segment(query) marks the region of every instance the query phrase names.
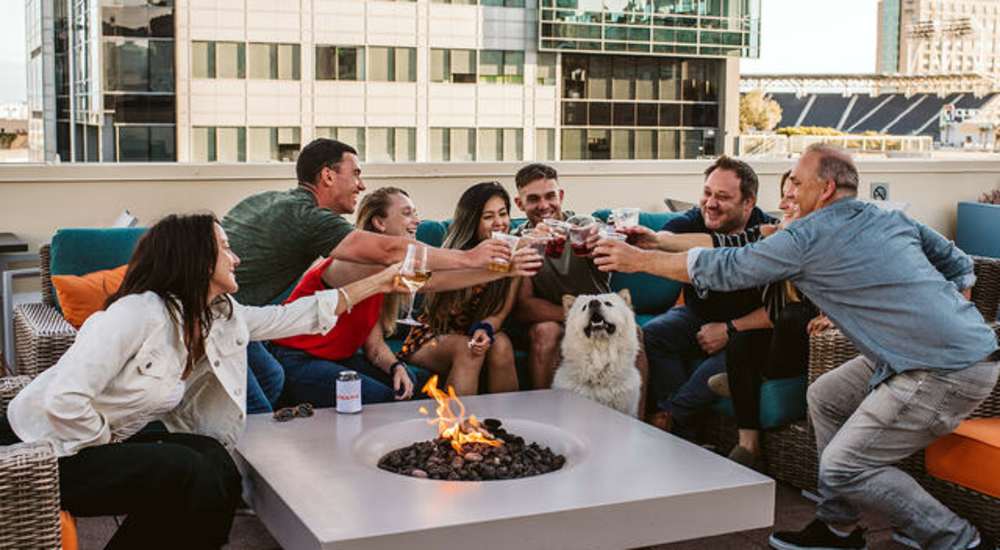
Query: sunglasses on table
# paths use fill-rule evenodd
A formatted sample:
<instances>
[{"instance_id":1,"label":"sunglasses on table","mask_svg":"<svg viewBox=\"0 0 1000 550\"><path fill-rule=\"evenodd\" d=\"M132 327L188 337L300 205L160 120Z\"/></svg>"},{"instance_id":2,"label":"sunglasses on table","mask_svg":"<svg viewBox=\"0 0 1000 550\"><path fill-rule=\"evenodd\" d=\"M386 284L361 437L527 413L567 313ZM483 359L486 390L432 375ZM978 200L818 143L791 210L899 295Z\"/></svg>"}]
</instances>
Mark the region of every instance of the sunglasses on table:
<instances>
[{"instance_id":1,"label":"sunglasses on table","mask_svg":"<svg viewBox=\"0 0 1000 550\"><path fill-rule=\"evenodd\" d=\"M303 403L295 406L282 408L274 412L273 415L274 419L279 422L286 422L298 417L304 418L313 416L314 412L314 409L311 403Z\"/></svg>"}]
</instances>

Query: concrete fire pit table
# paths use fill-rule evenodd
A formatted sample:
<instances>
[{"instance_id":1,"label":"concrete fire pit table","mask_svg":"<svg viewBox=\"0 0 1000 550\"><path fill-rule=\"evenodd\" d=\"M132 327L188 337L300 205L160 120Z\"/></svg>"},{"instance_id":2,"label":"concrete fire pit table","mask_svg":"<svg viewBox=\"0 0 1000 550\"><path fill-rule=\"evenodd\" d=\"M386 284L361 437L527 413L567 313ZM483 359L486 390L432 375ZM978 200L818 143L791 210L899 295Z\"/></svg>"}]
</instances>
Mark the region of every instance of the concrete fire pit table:
<instances>
[{"instance_id":1,"label":"concrete fire pit table","mask_svg":"<svg viewBox=\"0 0 1000 550\"><path fill-rule=\"evenodd\" d=\"M567 392L548 390L462 398L470 413L482 418L499 418L509 431L567 456L566 466L557 472L514 480L477 482L418 479L377 469L376 463L385 452L436 436L436 431L417 411L422 404L433 412L433 403L425 400L367 406L359 415L339 415L332 409L317 410L313 417L278 423L268 415L250 415L247 431L238 449L254 491L253 506L261 521L285 550L314 549L440 549L445 547L479 549L623 549L772 526L774 514L774 483L771 479L601 405Z\"/></svg>"}]
</instances>

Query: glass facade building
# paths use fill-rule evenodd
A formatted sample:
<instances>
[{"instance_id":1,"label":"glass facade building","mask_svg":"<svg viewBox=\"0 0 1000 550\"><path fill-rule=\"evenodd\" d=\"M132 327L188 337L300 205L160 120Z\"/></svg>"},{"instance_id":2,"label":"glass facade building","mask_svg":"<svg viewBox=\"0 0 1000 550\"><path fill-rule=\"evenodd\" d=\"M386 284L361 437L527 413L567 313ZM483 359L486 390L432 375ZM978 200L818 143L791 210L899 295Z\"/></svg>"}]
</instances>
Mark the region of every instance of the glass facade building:
<instances>
[{"instance_id":1,"label":"glass facade building","mask_svg":"<svg viewBox=\"0 0 1000 550\"><path fill-rule=\"evenodd\" d=\"M659 54L722 57L759 57L760 0L540 0L539 35L539 49L543 51L614 52L653 55Z\"/></svg>"},{"instance_id":2,"label":"glass facade building","mask_svg":"<svg viewBox=\"0 0 1000 550\"><path fill-rule=\"evenodd\" d=\"M176 160L175 35L173 0L31 0L28 5L38 18L29 17L29 28L42 30L42 47L39 51L41 76L29 82L30 94L55 97L53 108L44 110L42 117L49 120L38 131L41 135L32 151L33 159L87 162L139 162Z\"/></svg>"},{"instance_id":3,"label":"glass facade building","mask_svg":"<svg viewBox=\"0 0 1000 550\"><path fill-rule=\"evenodd\" d=\"M32 117L45 117L37 160L91 161L292 162L303 144L325 135L352 143L366 162L435 162L694 158L722 153L738 125L738 58L759 55L759 0L368 0L286 3L251 0L24 0L41 11L49 10L48 49L31 46L43 62L29 64L47 93L29 93ZM312 21L312 31L303 32L302 21ZM38 34L29 32L29 43L37 43Z\"/></svg>"}]
</instances>

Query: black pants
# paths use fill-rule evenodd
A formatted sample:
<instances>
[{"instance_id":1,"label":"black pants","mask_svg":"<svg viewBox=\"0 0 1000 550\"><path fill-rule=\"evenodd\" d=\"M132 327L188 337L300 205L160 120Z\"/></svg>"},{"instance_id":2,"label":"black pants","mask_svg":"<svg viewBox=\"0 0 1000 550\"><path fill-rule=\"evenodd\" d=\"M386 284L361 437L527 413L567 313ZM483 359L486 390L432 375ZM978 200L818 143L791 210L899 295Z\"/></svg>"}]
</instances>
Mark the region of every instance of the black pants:
<instances>
[{"instance_id":1,"label":"black pants","mask_svg":"<svg viewBox=\"0 0 1000 550\"><path fill-rule=\"evenodd\" d=\"M760 387L764 379L799 377L807 371L809 340L805 327L816 314L816 309L797 303L787 304L772 329L754 330L737 333L726 347L726 367L738 428L760 430Z\"/></svg>"},{"instance_id":2,"label":"black pants","mask_svg":"<svg viewBox=\"0 0 1000 550\"><path fill-rule=\"evenodd\" d=\"M61 506L77 517L113 515L128 515L106 547L110 549L218 549L227 542L235 510L240 500L240 476L231 457L222 445L212 438L198 435L145 430L122 443L89 447L72 456L58 458Z\"/></svg>"}]
</instances>

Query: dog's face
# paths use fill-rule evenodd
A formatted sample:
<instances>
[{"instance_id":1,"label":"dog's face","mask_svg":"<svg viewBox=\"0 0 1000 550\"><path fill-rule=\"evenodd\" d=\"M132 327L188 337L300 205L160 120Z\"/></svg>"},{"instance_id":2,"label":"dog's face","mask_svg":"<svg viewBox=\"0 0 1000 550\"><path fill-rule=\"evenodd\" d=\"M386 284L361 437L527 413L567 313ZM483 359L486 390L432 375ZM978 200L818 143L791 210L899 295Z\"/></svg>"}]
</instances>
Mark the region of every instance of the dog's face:
<instances>
[{"instance_id":1,"label":"dog's face","mask_svg":"<svg viewBox=\"0 0 1000 550\"><path fill-rule=\"evenodd\" d=\"M564 308L566 308L566 327L567 333L583 334L586 338L610 338L620 331L624 330L634 322L628 291L624 290L617 294L612 293L597 295L582 295L575 298L571 296L564 296Z\"/></svg>"}]
</instances>

